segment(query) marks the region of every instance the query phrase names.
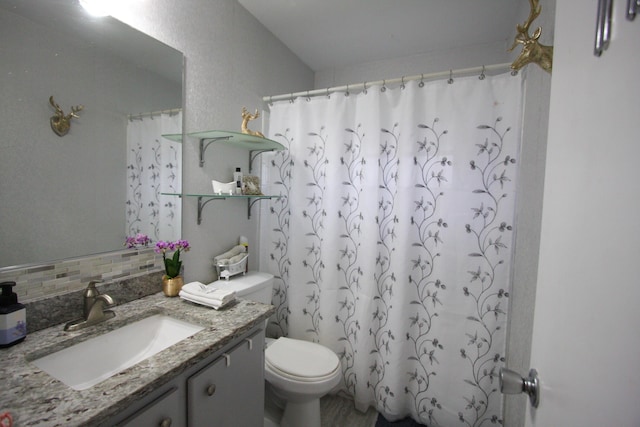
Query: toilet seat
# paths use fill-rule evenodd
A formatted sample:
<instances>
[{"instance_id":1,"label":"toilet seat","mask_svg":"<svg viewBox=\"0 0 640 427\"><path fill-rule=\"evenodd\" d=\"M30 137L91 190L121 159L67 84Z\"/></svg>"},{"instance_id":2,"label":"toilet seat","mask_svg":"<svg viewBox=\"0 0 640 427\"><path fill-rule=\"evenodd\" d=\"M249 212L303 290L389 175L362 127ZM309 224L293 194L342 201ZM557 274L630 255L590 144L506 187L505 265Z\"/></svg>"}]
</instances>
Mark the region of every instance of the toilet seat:
<instances>
[{"instance_id":1,"label":"toilet seat","mask_svg":"<svg viewBox=\"0 0 640 427\"><path fill-rule=\"evenodd\" d=\"M339 360L335 353L322 345L310 342L282 337L269 344L265 352L265 362L268 368L282 377L301 382L321 382L333 378L340 365Z\"/></svg>"}]
</instances>

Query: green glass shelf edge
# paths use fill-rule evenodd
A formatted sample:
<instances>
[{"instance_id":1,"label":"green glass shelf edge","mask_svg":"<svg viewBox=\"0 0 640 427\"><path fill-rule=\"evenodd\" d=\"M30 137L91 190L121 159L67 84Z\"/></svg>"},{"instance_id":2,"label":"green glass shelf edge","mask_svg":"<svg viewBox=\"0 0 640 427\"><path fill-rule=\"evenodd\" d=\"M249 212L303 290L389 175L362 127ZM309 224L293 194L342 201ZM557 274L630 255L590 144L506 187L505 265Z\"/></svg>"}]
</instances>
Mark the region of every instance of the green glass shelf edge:
<instances>
[{"instance_id":1,"label":"green glass shelf edge","mask_svg":"<svg viewBox=\"0 0 640 427\"><path fill-rule=\"evenodd\" d=\"M218 143L225 143L251 150L284 150L285 148L282 144L270 139L242 133L238 132L213 130L209 131L205 131L192 133L188 133L188 136L200 139L220 139Z\"/></svg>"},{"instance_id":2,"label":"green glass shelf edge","mask_svg":"<svg viewBox=\"0 0 640 427\"><path fill-rule=\"evenodd\" d=\"M222 199L233 198L241 199L262 198L277 198L281 196L265 195L232 195L200 194L193 194L171 193L161 193L161 195L173 196L184 197L201 197Z\"/></svg>"},{"instance_id":3,"label":"green glass shelf edge","mask_svg":"<svg viewBox=\"0 0 640 427\"><path fill-rule=\"evenodd\" d=\"M161 136L172 141L177 142L182 142L182 134L164 134Z\"/></svg>"}]
</instances>

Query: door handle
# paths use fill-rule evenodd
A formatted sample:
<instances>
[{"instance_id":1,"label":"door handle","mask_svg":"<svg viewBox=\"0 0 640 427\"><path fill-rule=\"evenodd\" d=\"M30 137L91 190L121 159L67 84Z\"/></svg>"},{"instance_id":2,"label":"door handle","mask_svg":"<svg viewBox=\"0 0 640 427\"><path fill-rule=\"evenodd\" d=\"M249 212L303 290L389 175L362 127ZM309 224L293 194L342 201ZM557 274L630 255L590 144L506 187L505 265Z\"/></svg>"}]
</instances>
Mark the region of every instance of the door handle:
<instances>
[{"instance_id":1,"label":"door handle","mask_svg":"<svg viewBox=\"0 0 640 427\"><path fill-rule=\"evenodd\" d=\"M501 393L506 394L517 394L524 393L528 394L531 405L535 408L537 408L540 400L540 389L537 371L534 369L530 369L528 378L523 378L517 372L501 367L499 376L500 388Z\"/></svg>"}]
</instances>

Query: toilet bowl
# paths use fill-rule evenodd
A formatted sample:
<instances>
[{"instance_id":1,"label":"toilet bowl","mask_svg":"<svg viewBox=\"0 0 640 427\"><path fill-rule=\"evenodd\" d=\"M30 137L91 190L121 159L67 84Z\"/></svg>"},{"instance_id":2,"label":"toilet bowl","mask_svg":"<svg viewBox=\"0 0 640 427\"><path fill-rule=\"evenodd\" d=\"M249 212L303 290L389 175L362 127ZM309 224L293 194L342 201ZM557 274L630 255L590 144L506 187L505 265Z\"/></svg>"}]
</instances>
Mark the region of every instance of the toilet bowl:
<instances>
[{"instance_id":1,"label":"toilet bowl","mask_svg":"<svg viewBox=\"0 0 640 427\"><path fill-rule=\"evenodd\" d=\"M337 386L341 379L340 361L333 351L317 343L282 337L277 339L267 338L265 353L265 377L268 393L273 393L275 402L283 409L278 415L280 427L320 427L320 398ZM250 272L245 275L215 282L215 286L235 291L238 297L264 303L270 304L274 277L268 273ZM272 417L269 418L269 426L274 424Z\"/></svg>"},{"instance_id":2,"label":"toilet bowl","mask_svg":"<svg viewBox=\"0 0 640 427\"><path fill-rule=\"evenodd\" d=\"M292 427L297 426L320 427L320 398L331 391L341 380L340 362L336 354L322 345L310 342L282 337L276 340L268 339L267 347L265 353L265 378L270 387L270 391L284 402L283 413L280 423L281 427Z\"/></svg>"}]
</instances>

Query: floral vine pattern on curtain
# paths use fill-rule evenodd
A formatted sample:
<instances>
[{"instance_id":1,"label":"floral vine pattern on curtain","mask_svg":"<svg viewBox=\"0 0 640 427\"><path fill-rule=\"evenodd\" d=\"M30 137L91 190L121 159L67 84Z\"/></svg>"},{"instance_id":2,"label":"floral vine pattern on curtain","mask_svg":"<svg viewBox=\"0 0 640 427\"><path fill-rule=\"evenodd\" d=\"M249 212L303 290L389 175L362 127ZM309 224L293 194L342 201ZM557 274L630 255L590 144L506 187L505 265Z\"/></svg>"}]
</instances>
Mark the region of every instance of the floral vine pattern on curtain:
<instances>
[{"instance_id":1,"label":"floral vine pattern on curtain","mask_svg":"<svg viewBox=\"0 0 640 427\"><path fill-rule=\"evenodd\" d=\"M404 392L411 397L412 406L412 414L417 414L421 420L426 420L431 424L436 423L434 409L442 410L441 405L430 388L432 377L438 373L432 366L439 364L440 355L444 349L439 338L431 333L438 316L437 308L442 306L442 301L438 294L446 291L447 286L434 274L439 256L438 247L443 241L439 234L449 226L444 219L437 217L439 199L446 195L438 189L442 183L447 181L445 170L452 166L452 161L445 156L438 158L440 146L449 131L439 129L438 124L439 119L435 118L430 125L420 123L417 128L424 129L424 133L417 142L418 148L414 163L419 171L416 183L416 193L415 208L410 220L414 230L414 240L413 245L416 249L416 257L412 260L411 273L408 279L410 285L415 288L415 298L409 302L415 310L411 310L409 329L405 337L410 344L410 360L417 362L409 374L409 380Z\"/></svg>"},{"instance_id":2,"label":"floral vine pattern on curtain","mask_svg":"<svg viewBox=\"0 0 640 427\"><path fill-rule=\"evenodd\" d=\"M277 313L270 319L269 334L316 341L334 350L340 359L343 376L342 389L362 410L372 404L391 421L408 415L428 426L501 424L502 410L497 374L504 361L505 340L511 270L514 213L522 97L522 77L505 74L480 80L475 77L425 83L410 82L399 88L369 88L365 93L295 100L273 104L270 116L271 137L286 146L287 150L263 156L263 191L281 196L271 201L261 219L262 269L276 276L273 301Z\"/></svg>"},{"instance_id":3,"label":"floral vine pattern on curtain","mask_svg":"<svg viewBox=\"0 0 640 427\"><path fill-rule=\"evenodd\" d=\"M182 114L164 114L130 120L127 127L127 171L126 236L133 236L141 232L150 237L153 242L162 240L171 241L181 239L181 209L180 200L174 196L167 196L160 193L181 193L181 167L182 161L181 144L162 137L162 135L180 133L182 128Z\"/></svg>"}]
</instances>

